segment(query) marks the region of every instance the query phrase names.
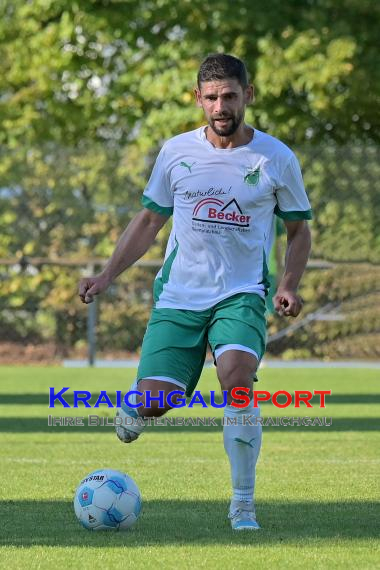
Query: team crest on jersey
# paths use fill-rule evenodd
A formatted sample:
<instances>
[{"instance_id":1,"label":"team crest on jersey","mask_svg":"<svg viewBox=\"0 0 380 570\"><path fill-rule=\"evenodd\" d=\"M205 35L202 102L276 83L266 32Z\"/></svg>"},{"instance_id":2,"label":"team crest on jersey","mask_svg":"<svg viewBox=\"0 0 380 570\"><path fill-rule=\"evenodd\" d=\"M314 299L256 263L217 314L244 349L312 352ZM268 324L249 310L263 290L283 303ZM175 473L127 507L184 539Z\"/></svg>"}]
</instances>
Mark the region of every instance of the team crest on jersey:
<instances>
[{"instance_id":1,"label":"team crest on jersey","mask_svg":"<svg viewBox=\"0 0 380 570\"><path fill-rule=\"evenodd\" d=\"M260 177L260 167L259 167L255 169L249 168L247 168L246 171L244 178L244 182L251 186L255 186L259 183Z\"/></svg>"}]
</instances>

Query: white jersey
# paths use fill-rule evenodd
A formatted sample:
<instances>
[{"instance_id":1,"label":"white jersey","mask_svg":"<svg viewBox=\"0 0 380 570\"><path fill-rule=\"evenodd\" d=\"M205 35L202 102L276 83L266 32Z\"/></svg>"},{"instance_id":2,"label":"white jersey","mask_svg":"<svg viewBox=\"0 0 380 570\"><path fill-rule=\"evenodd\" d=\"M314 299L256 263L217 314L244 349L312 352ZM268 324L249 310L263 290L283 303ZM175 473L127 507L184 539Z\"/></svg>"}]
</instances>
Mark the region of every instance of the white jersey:
<instances>
[{"instance_id":1,"label":"white jersey","mask_svg":"<svg viewBox=\"0 0 380 570\"><path fill-rule=\"evenodd\" d=\"M173 137L164 144L158 156L149 181L142 198L143 206L164 215L173 215L173 225L167 246L164 263L156 277L154 288L154 299L156 308L172 308L198 310L210 308L222 300L241 292L255 293L263 297L267 291L267 262L273 238L275 214L286 220L311 219L311 209L304 187L298 162L293 152L279 140L256 129L250 144L229 149L216 148L206 139L205 126L195 130Z\"/></svg>"}]
</instances>

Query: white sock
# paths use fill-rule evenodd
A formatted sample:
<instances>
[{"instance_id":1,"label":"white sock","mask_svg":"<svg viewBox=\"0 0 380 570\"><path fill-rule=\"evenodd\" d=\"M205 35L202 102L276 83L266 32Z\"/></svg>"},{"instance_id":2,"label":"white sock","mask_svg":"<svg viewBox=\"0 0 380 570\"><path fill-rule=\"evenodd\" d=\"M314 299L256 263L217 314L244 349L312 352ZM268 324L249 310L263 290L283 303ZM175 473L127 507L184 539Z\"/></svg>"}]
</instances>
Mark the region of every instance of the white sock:
<instances>
[{"instance_id":1,"label":"white sock","mask_svg":"<svg viewBox=\"0 0 380 570\"><path fill-rule=\"evenodd\" d=\"M241 409L226 405L224 412L224 426L223 430L224 440L224 446L230 462L233 492L232 503L243 501L249 503L254 502L255 474L255 469L261 446L262 432L262 427L260 423L255 424L255 418L260 415L260 408L253 408L253 400L246 408ZM232 425L227 425L228 417ZM249 426L249 421L253 424Z\"/></svg>"},{"instance_id":2,"label":"white sock","mask_svg":"<svg viewBox=\"0 0 380 570\"><path fill-rule=\"evenodd\" d=\"M123 401L121 407L117 409L116 419L121 418L121 424L117 423L115 426L116 433L120 440L126 443L133 441L138 438L145 428L145 423L144 418L139 415L138 408L133 408L129 406ZM129 402L132 404L136 404L137 396L138 395L134 394L129 396ZM128 391L133 391L137 390L137 379L132 385Z\"/></svg>"},{"instance_id":3,"label":"white sock","mask_svg":"<svg viewBox=\"0 0 380 570\"><path fill-rule=\"evenodd\" d=\"M138 389L138 381L136 378L133 383L128 390L128 392L137 391ZM137 396L136 394L133 394L129 395L128 400L132 405L136 405L137 401ZM131 413L131 408L132 407L128 406L124 401L122 404L122 409L123 409L129 413ZM132 408L136 413L138 415L139 415L138 410L140 409L136 408ZM132 412L132 416L134 416L133 411Z\"/></svg>"}]
</instances>

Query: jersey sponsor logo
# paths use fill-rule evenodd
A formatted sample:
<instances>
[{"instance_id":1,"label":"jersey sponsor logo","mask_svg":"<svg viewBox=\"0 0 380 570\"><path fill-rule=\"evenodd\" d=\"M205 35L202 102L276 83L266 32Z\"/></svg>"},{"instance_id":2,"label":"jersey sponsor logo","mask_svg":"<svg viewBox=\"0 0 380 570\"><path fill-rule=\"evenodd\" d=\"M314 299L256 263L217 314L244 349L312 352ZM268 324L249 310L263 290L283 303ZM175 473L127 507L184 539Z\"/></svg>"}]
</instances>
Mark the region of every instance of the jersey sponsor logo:
<instances>
[{"instance_id":1,"label":"jersey sponsor logo","mask_svg":"<svg viewBox=\"0 0 380 570\"><path fill-rule=\"evenodd\" d=\"M249 167L248 167L245 174L244 178L244 182L249 185L251 186L255 186L259 183L260 177L260 167L253 169Z\"/></svg>"},{"instance_id":2,"label":"jersey sponsor logo","mask_svg":"<svg viewBox=\"0 0 380 570\"><path fill-rule=\"evenodd\" d=\"M206 196L227 195L231 193L232 187L231 185L228 189L222 187L216 188L212 186L207 190L195 190L197 191L186 190L184 194L184 199L189 200L195 198L205 197Z\"/></svg>"},{"instance_id":3,"label":"jersey sponsor logo","mask_svg":"<svg viewBox=\"0 0 380 570\"><path fill-rule=\"evenodd\" d=\"M192 167L197 163L195 162L194 162L190 164L186 163L185 161L181 161L178 165L184 168L188 169L189 173L193 172L191 171Z\"/></svg>"},{"instance_id":4,"label":"jersey sponsor logo","mask_svg":"<svg viewBox=\"0 0 380 570\"><path fill-rule=\"evenodd\" d=\"M192 220L197 221L217 224L241 227L249 227L251 216L243 214L243 212L235 198L231 200L226 204L221 200L217 198L206 198L197 203L193 211L193 215Z\"/></svg>"}]
</instances>

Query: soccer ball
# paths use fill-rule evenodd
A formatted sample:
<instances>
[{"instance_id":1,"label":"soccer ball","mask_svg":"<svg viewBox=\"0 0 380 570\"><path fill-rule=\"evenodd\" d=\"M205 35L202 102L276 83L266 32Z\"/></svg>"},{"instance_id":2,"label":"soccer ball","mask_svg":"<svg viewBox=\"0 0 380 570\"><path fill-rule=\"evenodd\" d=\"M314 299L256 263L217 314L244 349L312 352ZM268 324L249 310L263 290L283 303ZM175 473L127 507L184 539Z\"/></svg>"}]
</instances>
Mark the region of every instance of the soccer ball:
<instances>
[{"instance_id":1,"label":"soccer ball","mask_svg":"<svg viewBox=\"0 0 380 570\"><path fill-rule=\"evenodd\" d=\"M75 492L74 505L75 513L79 521L88 530L107 530L111 529L126 530L135 524L140 514L142 503L140 491L131 477L118 471L109 469L102 469L93 472L83 479Z\"/></svg>"}]
</instances>

